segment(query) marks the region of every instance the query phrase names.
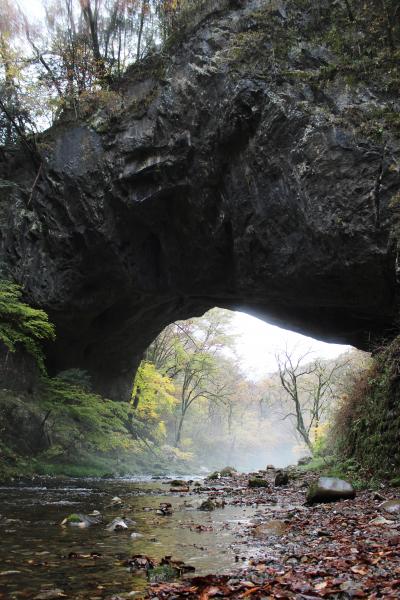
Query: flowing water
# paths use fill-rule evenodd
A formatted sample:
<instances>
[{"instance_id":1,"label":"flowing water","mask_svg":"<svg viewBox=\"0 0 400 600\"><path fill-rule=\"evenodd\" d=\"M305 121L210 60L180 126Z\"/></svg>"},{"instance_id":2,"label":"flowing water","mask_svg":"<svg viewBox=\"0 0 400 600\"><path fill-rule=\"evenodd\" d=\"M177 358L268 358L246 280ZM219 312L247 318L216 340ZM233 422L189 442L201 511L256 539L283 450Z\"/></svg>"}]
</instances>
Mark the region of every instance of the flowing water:
<instances>
[{"instance_id":1,"label":"flowing water","mask_svg":"<svg viewBox=\"0 0 400 600\"><path fill-rule=\"evenodd\" d=\"M18 484L0 487L0 598L8 600L41 597L56 598L55 588L61 590L67 598L91 600L118 598L140 598L148 583L145 572L132 572L124 562L133 555L144 554L158 560L168 555L195 567L197 574L231 572L244 550L243 526L254 516L256 509L242 506L230 506L210 512L198 511L198 506L208 496L200 493L170 494L167 482L148 480L82 480L38 479L30 484ZM133 528L128 531L108 532L104 524L84 529L76 527L61 527L60 522L70 513L88 513L99 510L107 523L123 515L135 521ZM161 502L172 503L172 516L163 516L155 513ZM111 500L115 495L123 499L123 507L110 507ZM132 538L132 531L141 535ZM198 531L199 524L207 530Z\"/></svg>"}]
</instances>

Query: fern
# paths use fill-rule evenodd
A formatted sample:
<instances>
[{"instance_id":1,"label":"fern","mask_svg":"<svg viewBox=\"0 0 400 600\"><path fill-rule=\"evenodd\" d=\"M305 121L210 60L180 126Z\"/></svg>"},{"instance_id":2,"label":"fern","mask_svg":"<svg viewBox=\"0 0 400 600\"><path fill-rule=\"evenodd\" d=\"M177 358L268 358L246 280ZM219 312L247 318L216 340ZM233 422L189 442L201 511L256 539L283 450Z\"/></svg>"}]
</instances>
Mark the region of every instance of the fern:
<instances>
[{"instance_id":1,"label":"fern","mask_svg":"<svg viewBox=\"0 0 400 600\"><path fill-rule=\"evenodd\" d=\"M9 351L14 352L20 344L29 354L33 356L42 372L45 372L44 357L41 342L55 339L55 330L53 324L49 321L48 316L45 311L33 308L27 304L21 301L22 291L20 286L12 282L0 279L0 339L8 349Z\"/></svg>"}]
</instances>

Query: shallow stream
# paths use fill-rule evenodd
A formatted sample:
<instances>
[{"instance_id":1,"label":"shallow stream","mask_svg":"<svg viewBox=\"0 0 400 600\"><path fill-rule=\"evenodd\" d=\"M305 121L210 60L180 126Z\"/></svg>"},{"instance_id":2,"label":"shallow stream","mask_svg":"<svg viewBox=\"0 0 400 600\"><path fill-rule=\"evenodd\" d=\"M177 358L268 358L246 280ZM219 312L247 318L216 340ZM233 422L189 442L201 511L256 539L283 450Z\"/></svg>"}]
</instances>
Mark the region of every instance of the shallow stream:
<instances>
[{"instance_id":1,"label":"shallow stream","mask_svg":"<svg viewBox=\"0 0 400 600\"><path fill-rule=\"evenodd\" d=\"M118 598L140 598L148 583L145 572L133 572L123 563L133 555L144 554L156 559L168 556L194 566L197 574L231 572L244 552L248 556L248 549L243 531L256 512L256 507L230 506L210 512L199 511L198 507L208 495L194 492L187 494L169 493L170 485L164 480L106 480L38 479L28 484L22 483L0 487L0 598L6 600L41 597L56 598L54 590L61 590L67 598L91 600ZM60 523L70 513L88 513L99 510L107 523L120 516L128 517L137 523L128 531L107 532L104 524L84 529L76 527L61 527ZM155 514L161 502L172 503L172 515L166 516ZM123 507L110 507L111 499L117 495L123 500ZM132 538L132 531L141 536ZM202 532L198 526L204 526Z\"/></svg>"}]
</instances>

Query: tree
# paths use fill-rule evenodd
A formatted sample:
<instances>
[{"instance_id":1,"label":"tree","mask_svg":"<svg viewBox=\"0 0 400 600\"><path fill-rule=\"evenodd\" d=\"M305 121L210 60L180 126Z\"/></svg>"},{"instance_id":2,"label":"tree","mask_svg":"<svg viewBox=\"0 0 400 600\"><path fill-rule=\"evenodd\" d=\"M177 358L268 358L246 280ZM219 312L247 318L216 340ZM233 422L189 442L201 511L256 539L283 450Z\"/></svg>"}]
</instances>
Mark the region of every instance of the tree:
<instances>
[{"instance_id":1,"label":"tree","mask_svg":"<svg viewBox=\"0 0 400 600\"><path fill-rule=\"evenodd\" d=\"M23 29L23 21L17 7L9 0L4 0L0 6L0 144L6 148L17 141L21 141L31 153L32 147L28 139L28 133L35 129L26 100L22 91L25 84L24 75L25 62L21 55L21 33Z\"/></svg>"},{"instance_id":2,"label":"tree","mask_svg":"<svg viewBox=\"0 0 400 600\"><path fill-rule=\"evenodd\" d=\"M213 309L200 318L175 323L167 327L156 339L151 345L146 353L146 360L153 362L157 369L164 373L174 381L178 403L176 414L177 419L176 423L174 444L177 448L181 442L183 426L188 413L195 403L205 399L208 403L222 403L227 401L232 392L231 386L227 385L227 381L220 377L222 367L221 354L224 349L231 348L235 337L227 332L232 317L228 310Z\"/></svg>"},{"instance_id":3,"label":"tree","mask_svg":"<svg viewBox=\"0 0 400 600\"><path fill-rule=\"evenodd\" d=\"M327 411L330 404L335 396L335 391L333 385L335 376L339 370L344 369L345 363L337 362L330 366L321 360L306 362L310 355L310 351L297 356L287 349L276 356L280 382L287 395L291 408L284 418L291 417L294 421L296 430L311 452L313 452L313 445L312 432L314 428L318 431L321 422Z\"/></svg>"}]
</instances>

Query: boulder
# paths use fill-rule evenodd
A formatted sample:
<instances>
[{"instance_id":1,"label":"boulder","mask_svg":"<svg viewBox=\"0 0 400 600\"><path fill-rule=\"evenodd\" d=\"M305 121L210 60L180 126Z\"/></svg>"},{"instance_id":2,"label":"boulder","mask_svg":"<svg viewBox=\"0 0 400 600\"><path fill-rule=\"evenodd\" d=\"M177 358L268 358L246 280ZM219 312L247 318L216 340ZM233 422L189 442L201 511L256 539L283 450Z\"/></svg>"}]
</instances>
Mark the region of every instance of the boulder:
<instances>
[{"instance_id":1,"label":"boulder","mask_svg":"<svg viewBox=\"0 0 400 600\"><path fill-rule=\"evenodd\" d=\"M287 485L289 482L289 476L287 472L279 470L276 474L274 482L275 487Z\"/></svg>"},{"instance_id":2,"label":"boulder","mask_svg":"<svg viewBox=\"0 0 400 600\"><path fill-rule=\"evenodd\" d=\"M380 510L387 513L394 514L400 514L400 499L393 499L384 502L379 506Z\"/></svg>"},{"instance_id":3,"label":"boulder","mask_svg":"<svg viewBox=\"0 0 400 600\"><path fill-rule=\"evenodd\" d=\"M320 477L317 482L311 484L308 490L306 499L309 504L324 502L330 502L347 499L353 499L356 494L354 489L350 483L338 478L330 477Z\"/></svg>"}]
</instances>

